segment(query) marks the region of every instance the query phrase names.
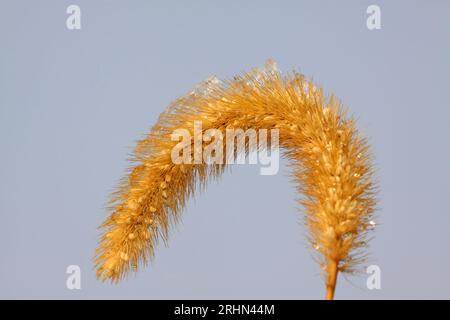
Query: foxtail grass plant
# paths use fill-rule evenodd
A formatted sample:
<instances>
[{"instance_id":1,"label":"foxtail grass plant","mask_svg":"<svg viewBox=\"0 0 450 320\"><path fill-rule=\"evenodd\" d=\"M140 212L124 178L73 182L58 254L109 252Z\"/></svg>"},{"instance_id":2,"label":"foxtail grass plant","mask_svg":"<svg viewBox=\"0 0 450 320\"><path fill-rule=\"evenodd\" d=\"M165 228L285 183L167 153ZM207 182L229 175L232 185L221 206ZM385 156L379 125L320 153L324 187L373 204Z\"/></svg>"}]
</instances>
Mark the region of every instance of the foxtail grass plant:
<instances>
[{"instance_id":1,"label":"foxtail grass plant","mask_svg":"<svg viewBox=\"0 0 450 320\"><path fill-rule=\"evenodd\" d=\"M284 156L290 160L292 175L300 195L298 201L304 208L304 224L308 233L307 238L314 258L320 266L324 277L327 299L333 299L338 273L355 273L365 259L369 237L374 227L373 216L376 203L372 161L367 140L358 133L354 119L348 116L338 100L332 95L326 97L323 91L299 73L281 74L270 59L262 69L256 69L229 80L220 81L214 76L196 86L193 91L175 100L161 116L147 135L137 143L133 155L133 167L113 194L109 205L110 215L101 226L102 234L95 258L98 278L116 283L132 272L147 264L152 257L159 240L167 241L170 229L177 221L190 196L199 188L203 188L209 179L217 177L223 173L227 163L210 164L204 163L173 163L171 153L177 142L170 137L179 128L192 130L194 121L202 121L202 134L211 128L225 133L226 129L278 129L280 146ZM207 143L203 141L199 148L205 148Z\"/></svg>"}]
</instances>

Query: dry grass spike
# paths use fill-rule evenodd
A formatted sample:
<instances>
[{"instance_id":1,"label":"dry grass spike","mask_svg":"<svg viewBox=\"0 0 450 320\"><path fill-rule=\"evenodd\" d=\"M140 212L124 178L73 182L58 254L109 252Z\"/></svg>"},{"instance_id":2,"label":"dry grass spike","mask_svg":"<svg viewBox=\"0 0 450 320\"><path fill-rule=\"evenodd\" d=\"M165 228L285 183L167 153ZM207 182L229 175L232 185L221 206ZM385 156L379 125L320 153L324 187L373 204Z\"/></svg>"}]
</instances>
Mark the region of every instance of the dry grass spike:
<instances>
[{"instance_id":1,"label":"dry grass spike","mask_svg":"<svg viewBox=\"0 0 450 320\"><path fill-rule=\"evenodd\" d=\"M323 270L326 288L326 299L333 299L338 272L353 273L365 257L369 235L373 228L373 215L375 203L372 163L368 143L357 131L354 119L347 116L340 104L333 96L326 98L322 90L298 73L283 75L277 70L274 62L269 60L264 67L223 82L213 76L196 86L193 91L174 101L160 117L147 136L138 143L134 151L133 167L112 197L110 205L111 214L101 226L103 231L95 258L98 278L117 282L130 272L147 263L152 256L159 239L166 241L172 224L176 222L187 201L199 185L203 187L209 178L216 177L222 173L225 165L189 164L174 164L171 158L171 151L177 142L171 140L171 134L178 128L192 129L194 121L202 121L202 132L212 128L224 131L228 128L279 129L280 147L292 166L292 174L302 197L298 200L304 207L304 220L313 254Z\"/></svg>"}]
</instances>

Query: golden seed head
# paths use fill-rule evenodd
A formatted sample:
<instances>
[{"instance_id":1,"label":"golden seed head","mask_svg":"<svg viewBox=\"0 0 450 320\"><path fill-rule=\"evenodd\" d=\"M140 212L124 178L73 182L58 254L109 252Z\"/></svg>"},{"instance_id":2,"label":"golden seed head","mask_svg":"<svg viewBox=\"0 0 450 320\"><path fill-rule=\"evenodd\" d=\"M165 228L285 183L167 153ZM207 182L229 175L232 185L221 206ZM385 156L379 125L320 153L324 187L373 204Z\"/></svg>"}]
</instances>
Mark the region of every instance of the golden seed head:
<instances>
[{"instance_id":1,"label":"golden seed head","mask_svg":"<svg viewBox=\"0 0 450 320\"><path fill-rule=\"evenodd\" d=\"M372 165L367 142L361 138L353 122L345 119L339 102L331 99L327 103L322 90L318 89L299 74L285 76L271 67L235 78L226 84L217 84L196 89L195 94L181 97L162 115L145 139L141 140L135 150L135 156L143 160L132 171L112 200L117 204L112 207L111 217L105 221L105 237L101 238L97 257L99 277L107 277L115 282L123 278L130 266L129 259L134 267L140 260L153 255L153 251L159 239L166 241L173 219L178 217L198 181L203 185L210 179L222 174L221 166L217 168L189 163L173 164L170 154L176 142L171 140L169 134L178 128L187 129L193 134L194 121L205 119L202 130L217 129L224 133L226 128L251 128L257 129L279 128L280 146L285 149L287 158L294 163L293 177L300 190L304 192L305 220L314 254L329 275L332 268L331 260L343 272L353 269L360 259L349 260L365 242L360 242L375 225L370 219L375 207L372 183L367 183L372 177ZM103 275L102 270L112 270L108 275ZM360 175L364 175L364 183L360 183ZM192 160L193 154L187 154Z\"/></svg>"}]
</instances>

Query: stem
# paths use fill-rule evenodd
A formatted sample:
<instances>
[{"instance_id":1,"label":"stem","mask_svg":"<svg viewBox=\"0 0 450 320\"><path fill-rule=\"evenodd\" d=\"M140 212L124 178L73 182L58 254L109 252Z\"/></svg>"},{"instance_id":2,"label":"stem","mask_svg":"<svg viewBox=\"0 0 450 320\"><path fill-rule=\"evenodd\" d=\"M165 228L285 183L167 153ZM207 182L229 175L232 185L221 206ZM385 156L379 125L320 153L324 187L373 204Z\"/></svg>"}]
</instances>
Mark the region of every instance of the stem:
<instances>
[{"instance_id":1,"label":"stem","mask_svg":"<svg viewBox=\"0 0 450 320\"><path fill-rule=\"evenodd\" d=\"M327 290L325 299L328 300L333 300L336 284L338 272L337 267L337 262L335 261L330 261L329 264L328 269L328 273L327 286L326 284Z\"/></svg>"}]
</instances>

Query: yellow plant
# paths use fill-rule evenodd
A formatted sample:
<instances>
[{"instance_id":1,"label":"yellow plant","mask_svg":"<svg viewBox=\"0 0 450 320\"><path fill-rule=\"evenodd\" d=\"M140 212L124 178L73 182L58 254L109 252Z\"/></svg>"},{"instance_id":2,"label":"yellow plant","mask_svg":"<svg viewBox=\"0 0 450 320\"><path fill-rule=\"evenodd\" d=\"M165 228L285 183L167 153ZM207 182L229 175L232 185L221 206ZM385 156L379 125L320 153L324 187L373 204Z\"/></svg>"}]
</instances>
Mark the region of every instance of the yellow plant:
<instances>
[{"instance_id":1,"label":"yellow plant","mask_svg":"<svg viewBox=\"0 0 450 320\"><path fill-rule=\"evenodd\" d=\"M292 174L302 198L298 200L304 207L304 221L313 253L324 274L327 299L333 299L338 272L353 273L364 259L369 233L375 224L372 220L375 204L372 164L367 141L357 133L354 119L347 116L340 104L333 96L326 98L322 89L315 86L298 73L283 75L277 70L274 62L269 60L263 70L255 69L248 73L223 82L211 77L195 87L193 91L173 102L159 118L146 137L138 142L133 157L134 166L113 195L110 204L111 214L102 225L103 233L96 254L97 278L117 282L132 270L136 271L140 265L145 265L153 255L158 239L167 240L171 225L176 222L189 197L198 186L203 187L209 178L222 174L226 164L174 164L170 154L177 142L171 139L171 134L177 129L183 128L192 131L194 121L202 121L202 133L209 129L217 129L225 133L226 129L235 128L278 129L280 145L284 155L291 160Z\"/></svg>"}]
</instances>

